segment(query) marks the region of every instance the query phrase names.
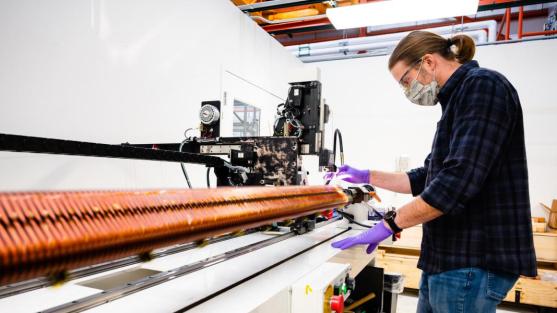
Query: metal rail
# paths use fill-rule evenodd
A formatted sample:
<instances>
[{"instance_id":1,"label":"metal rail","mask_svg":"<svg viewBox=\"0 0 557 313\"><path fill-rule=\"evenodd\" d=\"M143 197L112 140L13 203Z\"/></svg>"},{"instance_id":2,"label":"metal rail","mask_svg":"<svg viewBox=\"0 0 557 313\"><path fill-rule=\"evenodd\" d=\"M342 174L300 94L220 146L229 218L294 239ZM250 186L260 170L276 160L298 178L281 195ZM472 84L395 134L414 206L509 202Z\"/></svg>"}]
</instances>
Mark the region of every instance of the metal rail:
<instances>
[{"instance_id":1,"label":"metal rail","mask_svg":"<svg viewBox=\"0 0 557 313\"><path fill-rule=\"evenodd\" d=\"M264 273L285 263L296 257L301 255L320 245L345 233L351 230L351 228L347 229L321 241L305 249L304 249L293 255L277 262L253 274L222 289L214 293L191 304L182 309L176 312L185 312L216 297L221 294L238 286Z\"/></svg>"},{"instance_id":2,"label":"metal rail","mask_svg":"<svg viewBox=\"0 0 557 313\"><path fill-rule=\"evenodd\" d=\"M140 279L112 289L108 290L80 299L57 306L40 312L43 313L61 313L80 312L126 296L171 280L243 255L296 236L294 230L281 235L251 244L247 246L230 251L195 262L178 268ZM349 230L348 229L299 252L294 255L276 263L265 269L242 280L244 282L252 278L297 256L310 250L326 241L338 236ZM229 289L237 284L233 284L218 291L214 294L199 300L186 308L192 308ZM337 217L320 223L315 228L320 228L339 220L341 218Z\"/></svg>"},{"instance_id":3,"label":"metal rail","mask_svg":"<svg viewBox=\"0 0 557 313\"><path fill-rule=\"evenodd\" d=\"M101 273L107 271L144 262L146 260L139 256L132 256L116 260L94 265L69 271L68 275L65 280L74 280ZM48 287L58 283L49 277L42 277L39 278L8 285L0 286L0 299L42 288ZM158 258L182 252L196 248L199 245L195 243L189 243L161 249L154 252L149 256L152 258ZM236 237L232 234L229 234L208 239L206 243L210 244L216 243ZM256 230L250 230L245 232L245 234L250 234L256 232Z\"/></svg>"},{"instance_id":4,"label":"metal rail","mask_svg":"<svg viewBox=\"0 0 557 313\"><path fill-rule=\"evenodd\" d=\"M40 312L43 313L61 313L80 312L106 303L163 283L194 272L223 262L273 244L290 238L297 235L293 232L290 232L271 238L240 248L217 255L174 269L140 279L99 293L63 304Z\"/></svg>"},{"instance_id":5,"label":"metal rail","mask_svg":"<svg viewBox=\"0 0 557 313\"><path fill-rule=\"evenodd\" d=\"M125 258L85 267L74 270L69 272L66 281L78 279L115 269L144 262L145 260L139 256L133 256ZM33 279L9 285L0 286L0 299L54 285L57 282L48 277L40 277L42 278ZM190 250L198 247L198 243L187 243L167 248L159 249L150 255L153 259L162 257ZM237 237L234 233L224 235L208 239L205 244L213 244ZM323 222L317 224L317 228L325 226L340 219L341 218L337 217ZM244 232L245 235L257 232L256 228Z\"/></svg>"}]
</instances>

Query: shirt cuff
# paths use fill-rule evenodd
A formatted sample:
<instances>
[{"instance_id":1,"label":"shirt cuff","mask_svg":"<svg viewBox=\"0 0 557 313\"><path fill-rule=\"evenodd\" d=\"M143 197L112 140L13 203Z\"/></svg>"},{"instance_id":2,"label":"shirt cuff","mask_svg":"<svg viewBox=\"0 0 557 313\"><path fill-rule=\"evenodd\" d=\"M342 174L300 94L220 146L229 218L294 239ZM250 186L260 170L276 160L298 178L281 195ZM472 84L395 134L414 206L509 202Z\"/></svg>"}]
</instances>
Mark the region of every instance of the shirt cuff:
<instances>
[{"instance_id":1,"label":"shirt cuff","mask_svg":"<svg viewBox=\"0 0 557 313\"><path fill-rule=\"evenodd\" d=\"M414 169L407 172L410 181L411 191L413 196L417 196L421 194L424 189L425 185L425 177L423 174L423 168L418 168L420 169Z\"/></svg>"},{"instance_id":2,"label":"shirt cuff","mask_svg":"<svg viewBox=\"0 0 557 313\"><path fill-rule=\"evenodd\" d=\"M434 179L425 189L420 195L420 196L427 204L436 209L443 212L445 214L450 214L450 212L460 212L464 209L464 205L458 201L456 193L446 186L443 185L438 179Z\"/></svg>"}]
</instances>

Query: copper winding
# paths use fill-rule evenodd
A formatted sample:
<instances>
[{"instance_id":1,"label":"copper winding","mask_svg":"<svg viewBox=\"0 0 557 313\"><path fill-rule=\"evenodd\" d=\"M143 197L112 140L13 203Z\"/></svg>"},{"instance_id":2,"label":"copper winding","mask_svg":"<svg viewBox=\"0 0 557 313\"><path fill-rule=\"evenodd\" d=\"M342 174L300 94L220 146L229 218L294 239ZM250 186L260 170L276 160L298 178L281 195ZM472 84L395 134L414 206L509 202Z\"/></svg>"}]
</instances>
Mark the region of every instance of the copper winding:
<instances>
[{"instance_id":1,"label":"copper winding","mask_svg":"<svg viewBox=\"0 0 557 313\"><path fill-rule=\"evenodd\" d=\"M120 258L149 252L155 249L179 243L189 242L243 229L251 228L277 221L306 215L346 204L349 200L340 188L330 186L294 186L290 187L257 187L181 190L103 191L51 192L24 192L0 193L0 285L57 273Z\"/></svg>"}]
</instances>

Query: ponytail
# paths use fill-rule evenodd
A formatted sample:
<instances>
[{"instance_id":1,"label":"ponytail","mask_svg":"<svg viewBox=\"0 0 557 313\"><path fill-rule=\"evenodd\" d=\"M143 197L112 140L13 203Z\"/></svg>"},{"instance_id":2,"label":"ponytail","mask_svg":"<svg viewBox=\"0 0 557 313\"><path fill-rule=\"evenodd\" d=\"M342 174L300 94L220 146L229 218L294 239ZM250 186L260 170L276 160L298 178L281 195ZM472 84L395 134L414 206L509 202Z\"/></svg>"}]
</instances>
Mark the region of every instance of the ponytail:
<instances>
[{"instance_id":1,"label":"ponytail","mask_svg":"<svg viewBox=\"0 0 557 313\"><path fill-rule=\"evenodd\" d=\"M462 64L467 62L473 59L475 52L475 41L470 37L463 34L456 35L448 39L431 32L423 31L413 31L401 40L396 47L390 57L389 62L389 69L392 69L399 61L403 61L408 65L413 64L421 59L425 54L432 53L437 53L447 60L455 60Z\"/></svg>"},{"instance_id":2,"label":"ponytail","mask_svg":"<svg viewBox=\"0 0 557 313\"><path fill-rule=\"evenodd\" d=\"M460 34L462 35L456 35L447 40L453 44L450 45L455 47L453 50L451 47L451 51L455 56L455 57L459 63L463 64L473 59L475 52L475 44L474 40L470 37L466 35Z\"/></svg>"}]
</instances>

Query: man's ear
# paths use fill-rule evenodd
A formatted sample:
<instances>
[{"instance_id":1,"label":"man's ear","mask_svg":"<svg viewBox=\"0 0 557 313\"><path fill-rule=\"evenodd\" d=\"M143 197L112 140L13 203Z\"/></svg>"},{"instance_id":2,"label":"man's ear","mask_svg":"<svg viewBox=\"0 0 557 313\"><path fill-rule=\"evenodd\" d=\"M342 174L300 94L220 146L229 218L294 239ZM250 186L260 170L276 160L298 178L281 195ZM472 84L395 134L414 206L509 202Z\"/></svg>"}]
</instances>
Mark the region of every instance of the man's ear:
<instances>
[{"instance_id":1,"label":"man's ear","mask_svg":"<svg viewBox=\"0 0 557 313\"><path fill-rule=\"evenodd\" d=\"M423 57L423 61L422 61L426 67L430 70L435 66L435 61L436 63L434 56L431 54L425 54Z\"/></svg>"}]
</instances>

